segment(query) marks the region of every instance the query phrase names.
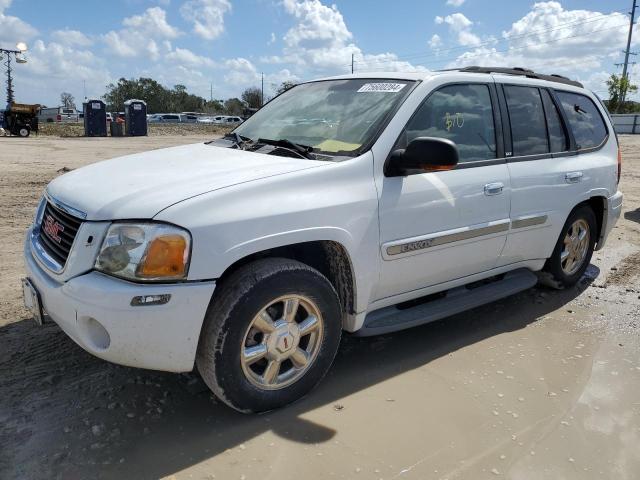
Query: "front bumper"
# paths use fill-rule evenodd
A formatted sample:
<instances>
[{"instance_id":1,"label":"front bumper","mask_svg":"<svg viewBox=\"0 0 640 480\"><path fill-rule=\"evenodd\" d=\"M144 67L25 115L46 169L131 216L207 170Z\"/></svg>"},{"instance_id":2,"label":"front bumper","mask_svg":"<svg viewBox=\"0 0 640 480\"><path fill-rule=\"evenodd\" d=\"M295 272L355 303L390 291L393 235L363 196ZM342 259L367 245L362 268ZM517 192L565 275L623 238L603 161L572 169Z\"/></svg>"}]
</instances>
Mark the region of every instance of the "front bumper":
<instances>
[{"instance_id":1,"label":"front bumper","mask_svg":"<svg viewBox=\"0 0 640 480\"><path fill-rule=\"evenodd\" d=\"M82 348L98 357L119 364L135 367L176 372L185 372L193 369L200 332L206 311L215 287L214 281L170 284L137 284L113 278L95 271L74 277L63 283L57 282L34 260L28 234L24 249L25 266L28 277L39 292L44 311ZM163 305L134 306L129 305L134 296L171 294L169 302Z\"/></svg>"},{"instance_id":2,"label":"front bumper","mask_svg":"<svg viewBox=\"0 0 640 480\"><path fill-rule=\"evenodd\" d=\"M605 209L602 229L597 243L596 250L599 250L603 248L610 233L613 229L621 215L623 202L623 195L619 190L616 193L607 199Z\"/></svg>"}]
</instances>

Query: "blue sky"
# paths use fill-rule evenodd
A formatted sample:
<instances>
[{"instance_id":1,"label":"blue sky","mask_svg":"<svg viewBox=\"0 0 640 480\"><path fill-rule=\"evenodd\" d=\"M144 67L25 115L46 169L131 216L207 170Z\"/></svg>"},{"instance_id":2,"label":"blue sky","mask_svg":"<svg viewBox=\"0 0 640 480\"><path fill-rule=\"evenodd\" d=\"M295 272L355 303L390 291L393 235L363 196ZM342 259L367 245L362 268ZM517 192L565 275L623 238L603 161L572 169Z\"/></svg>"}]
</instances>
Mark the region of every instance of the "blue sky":
<instances>
[{"instance_id":1,"label":"blue sky","mask_svg":"<svg viewBox=\"0 0 640 480\"><path fill-rule=\"evenodd\" d=\"M247 86L258 85L263 71L267 90L285 80L297 81L350 71L351 54L355 55L357 71L394 70L417 71L473 64L522 66L576 77L603 96L607 93L604 81L621 60L626 40L630 0L568 0L544 2L493 0L368 1L340 0L331 3L319 0L121 0L97 1L53 0L0 0L0 45L11 47L19 39L29 43L28 64L15 67L15 88L18 101L56 104L61 91L71 91L79 101L85 93L91 97L103 95L106 84L120 77L150 76L168 86L184 83L191 92L208 97L212 83L215 99L236 96Z\"/></svg>"}]
</instances>

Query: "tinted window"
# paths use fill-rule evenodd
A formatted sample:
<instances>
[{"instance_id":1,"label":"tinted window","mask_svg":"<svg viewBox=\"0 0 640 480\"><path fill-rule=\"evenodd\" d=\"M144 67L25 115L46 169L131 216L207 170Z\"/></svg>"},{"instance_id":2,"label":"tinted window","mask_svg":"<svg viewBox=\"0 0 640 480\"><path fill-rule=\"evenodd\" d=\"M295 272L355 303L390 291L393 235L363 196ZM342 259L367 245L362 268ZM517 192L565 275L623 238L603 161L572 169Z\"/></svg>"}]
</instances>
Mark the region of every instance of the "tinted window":
<instances>
[{"instance_id":1,"label":"tinted window","mask_svg":"<svg viewBox=\"0 0 640 480\"><path fill-rule=\"evenodd\" d=\"M577 145L579 149L593 147L600 145L608 134L602 117L593 101L584 95L566 92L556 92L561 102L574 136Z\"/></svg>"},{"instance_id":2,"label":"tinted window","mask_svg":"<svg viewBox=\"0 0 640 480\"><path fill-rule=\"evenodd\" d=\"M459 151L459 161L464 162L491 159L496 158L496 145L493 113L491 99L488 86L479 84L453 85L444 87L431 94L409 122L399 143L401 148L405 147L413 139L424 136L431 137L447 138L456 143Z\"/></svg>"},{"instance_id":3,"label":"tinted window","mask_svg":"<svg viewBox=\"0 0 640 480\"><path fill-rule=\"evenodd\" d=\"M541 154L549 152L545 119L541 98L537 88L514 86L505 86L504 89L509 113L513 148L513 156L519 156Z\"/></svg>"},{"instance_id":4,"label":"tinted window","mask_svg":"<svg viewBox=\"0 0 640 480\"><path fill-rule=\"evenodd\" d=\"M545 90L541 90L541 93L545 110L547 121L547 125L551 150L551 152L560 152L568 150L568 139L562 123L561 117L559 112L549 93Z\"/></svg>"}]
</instances>

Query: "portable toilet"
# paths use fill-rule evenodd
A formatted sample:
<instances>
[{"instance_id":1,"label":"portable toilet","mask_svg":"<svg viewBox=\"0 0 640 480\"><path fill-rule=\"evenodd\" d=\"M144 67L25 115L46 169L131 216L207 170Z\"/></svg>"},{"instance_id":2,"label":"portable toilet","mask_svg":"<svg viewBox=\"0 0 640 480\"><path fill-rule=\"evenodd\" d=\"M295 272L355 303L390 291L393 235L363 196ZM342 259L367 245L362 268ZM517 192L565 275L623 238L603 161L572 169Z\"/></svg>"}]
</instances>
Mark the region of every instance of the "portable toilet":
<instances>
[{"instance_id":1,"label":"portable toilet","mask_svg":"<svg viewBox=\"0 0 640 480\"><path fill-rule=\"evenodd\" d=\"M147 136L147 109L146 104L143 100L131 99L124 102L125 110L125 127L127 136Z\"/></svg>"},{"instance_id":2,"label":"portable toilet","mask_svg":"<svg viewBox=\"0 0 640 480\"><path fill-rule=\"evenodd\" d=\"M83 104L84 114L84 120L85 136L92 137L96 137L107 136L107 130L106 107L104 102L100 100L88 100Z\"/></svg>"}]
</instances>

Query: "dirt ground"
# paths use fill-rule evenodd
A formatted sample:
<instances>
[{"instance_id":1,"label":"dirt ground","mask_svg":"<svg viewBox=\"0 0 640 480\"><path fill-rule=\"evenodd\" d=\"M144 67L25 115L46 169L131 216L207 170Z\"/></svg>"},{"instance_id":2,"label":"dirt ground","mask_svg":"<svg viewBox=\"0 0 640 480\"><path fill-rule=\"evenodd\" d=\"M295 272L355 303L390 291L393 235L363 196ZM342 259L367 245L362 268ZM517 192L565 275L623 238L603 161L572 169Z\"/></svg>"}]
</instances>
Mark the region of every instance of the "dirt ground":
<instances>
[{"instance_id":1,"label":"dirt ground","mask_svg":"<svg viewBox=\"0 0 640 480\"><path fill-rule=\"evenodd\" d=\"M120 139L0 138L0 277L0 479L82 478L273 479L313 478L420 479L638 479L640 471L640 137L621 136L624 164L621 190L625 193L624 213L604 250L596 253L584 279L575 288L559 292L540 287L448 319L408 331L372 338L345 338L330 374L310 396L288 408L264 415L241 416L215 401L195 374L176 375L121 367L96 359L75 345L56 325L36 326L23 309L20 290L22 238L46 183L65 169L124 154L203 140L203 137L170 136Z\"/></svg>"}]
</instances>

